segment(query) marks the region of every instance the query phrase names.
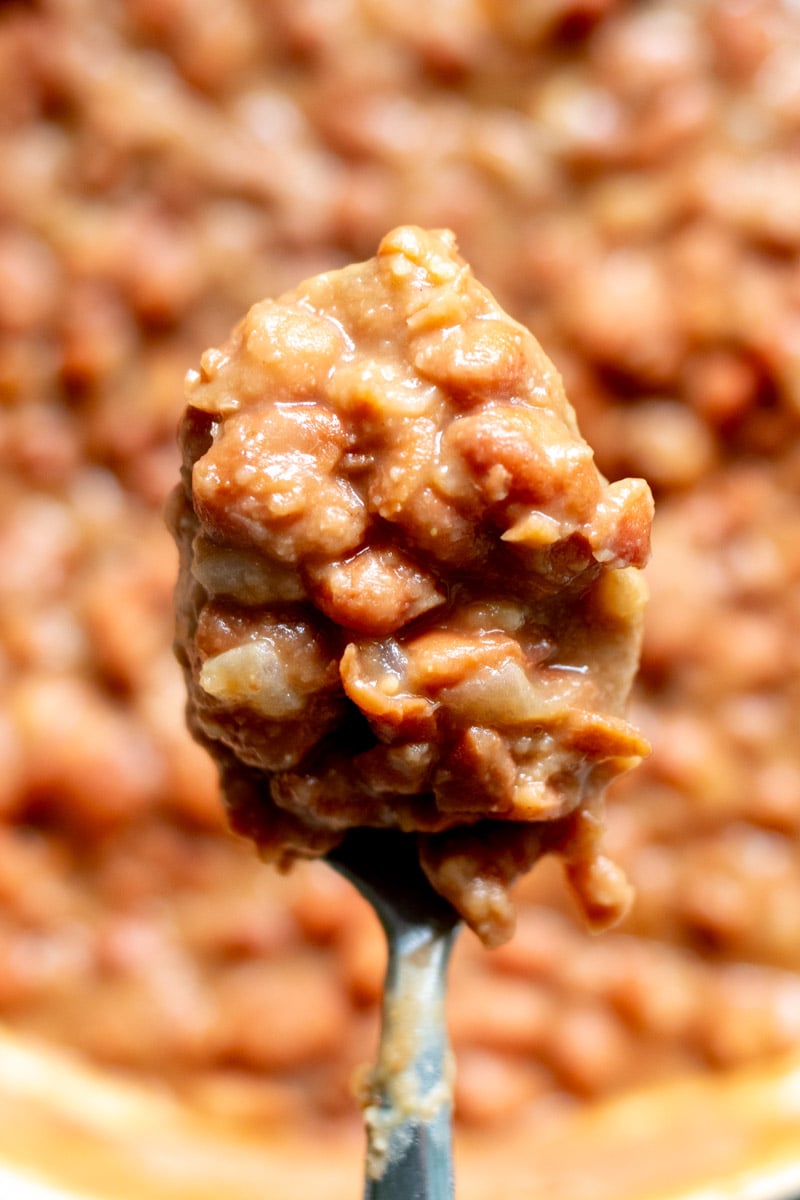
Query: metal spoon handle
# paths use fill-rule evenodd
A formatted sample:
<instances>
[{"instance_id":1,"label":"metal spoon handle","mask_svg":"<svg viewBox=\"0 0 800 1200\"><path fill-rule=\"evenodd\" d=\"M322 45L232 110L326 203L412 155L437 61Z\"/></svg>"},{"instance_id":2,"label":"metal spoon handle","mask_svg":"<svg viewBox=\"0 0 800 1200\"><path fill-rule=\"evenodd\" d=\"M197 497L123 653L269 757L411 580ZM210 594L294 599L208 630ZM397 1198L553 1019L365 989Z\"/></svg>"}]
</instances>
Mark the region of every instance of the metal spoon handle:
<instances>
[{"instance_id":1,"label":"metal spoon handle","mask_svg":"<svg viewBox=\"0 0 800 1200\"><path fill-rule=\"evenodd\" d=\"M381 1038L377 1063L371 1072L366 1090L365 1118L368 1138L365 1200L451 1200L453 1193L451 1100L452 1066L445 1020L446 972L456 930L423 924L385 923L389 955L384 995Z\"/></svg>"},{"instance_id":2,"label":"metal spoon handle","mask_svg":"<svg viewBox=\"0 0 800 1200\"><path fill-rule=\"evenodd\" d=\"M367 1130L366 1200L453 1200L451 1109L452 1060L447 1040L445 1004L447 966L459 925L458 913L432 888L421 868L415 837L398 831L355 829L328 856L328 861L354 884L375 909L385 932L389 950L378 1060L366 1078L361 1094Z\"/></svg>"}]
</instances>

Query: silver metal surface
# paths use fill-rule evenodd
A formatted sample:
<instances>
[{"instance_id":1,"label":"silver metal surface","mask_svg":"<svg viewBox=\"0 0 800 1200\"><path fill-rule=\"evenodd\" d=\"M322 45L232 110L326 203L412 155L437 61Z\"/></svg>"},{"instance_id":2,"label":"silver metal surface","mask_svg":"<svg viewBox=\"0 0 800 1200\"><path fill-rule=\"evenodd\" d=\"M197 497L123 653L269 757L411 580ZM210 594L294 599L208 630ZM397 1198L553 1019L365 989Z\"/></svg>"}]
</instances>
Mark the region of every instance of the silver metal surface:
<instances>
[{"instance_id":1,"label":"silver metal surface","mask_svg":"<svg viewBox=\"0 0 800 1200\"><path fill-rule=\"evenodd\" d=\"M363 1097L367 1138L365 1200L451 1200L454 1193L452 1161L452 1063L446 1028L445 1007L447 964L459 925L457 913L431 886L420 869L414 836L391 831L354 830L328 859L373 905L386 934L389 954L384 994L379 1055L366 1083Z\"/></svg>"}]
</instances>

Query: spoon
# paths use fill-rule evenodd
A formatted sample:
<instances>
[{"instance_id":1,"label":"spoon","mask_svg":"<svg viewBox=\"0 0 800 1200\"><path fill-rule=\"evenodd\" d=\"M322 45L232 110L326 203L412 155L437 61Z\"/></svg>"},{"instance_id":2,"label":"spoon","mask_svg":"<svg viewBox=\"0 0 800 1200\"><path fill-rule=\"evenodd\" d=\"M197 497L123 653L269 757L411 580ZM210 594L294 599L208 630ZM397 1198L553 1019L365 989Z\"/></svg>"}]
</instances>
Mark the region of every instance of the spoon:
<instances>
[{"instance_id":1,"label":"spoon","mask_svg":"<svg viewBox=\"0 0 800 1200\"><path fill-rule=\"evenodd\" d=\"M388 956L378 1057L362 1088L367 1139L365 1200L450 1200L453 1196L451 1083L452 1065L445 1020L446 969L459 924L458 914L431 886L419 864L414 835L392 831L361 829L349 832L342 843L326 857L328 862L349 880L374 907L387 937Z\"/></svg>"}]
</instances>

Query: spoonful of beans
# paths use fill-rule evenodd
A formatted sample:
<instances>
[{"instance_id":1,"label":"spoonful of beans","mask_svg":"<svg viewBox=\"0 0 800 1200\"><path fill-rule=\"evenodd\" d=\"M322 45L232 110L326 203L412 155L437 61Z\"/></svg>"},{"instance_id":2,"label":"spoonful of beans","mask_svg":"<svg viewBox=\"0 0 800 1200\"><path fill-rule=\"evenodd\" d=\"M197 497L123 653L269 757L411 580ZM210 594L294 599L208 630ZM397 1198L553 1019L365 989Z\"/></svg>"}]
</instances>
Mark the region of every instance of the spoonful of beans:
<instances>
[{"instance_id":1,"label":"spoonful of beans","mask_svg":"<svg viewBox=\"0 0 800 1200\"><path fill-rule=\"evenodd\" d=\"M184 468L168 514L182 559L176 599L176 649L187 683L189 728L216 761L231 827L254 842L263 859L285 870L297 859L325 857L372 902L388 936L389 957L380 1054L361 1091L368 1132L367 1195L375 1200L439 1200L453 1193L450 1154L450 1060L444 1030L444 981L449 952L461 920L489 947L512 936L512 884L544 854L556 854L589 925L607 927L625 912L631 893L622 873L602 852L603 789L649 750L623 714L638 661L645 594L639 571L648 558L653 499L643 479L606 480L598 470L557 372L531 333L507 315L458 254L452 233L404 226L384 236L374 258L309 279L279 298L254 304L220 349L208 350L188 377L180 437Z\"/></svg>"}]
</instances>

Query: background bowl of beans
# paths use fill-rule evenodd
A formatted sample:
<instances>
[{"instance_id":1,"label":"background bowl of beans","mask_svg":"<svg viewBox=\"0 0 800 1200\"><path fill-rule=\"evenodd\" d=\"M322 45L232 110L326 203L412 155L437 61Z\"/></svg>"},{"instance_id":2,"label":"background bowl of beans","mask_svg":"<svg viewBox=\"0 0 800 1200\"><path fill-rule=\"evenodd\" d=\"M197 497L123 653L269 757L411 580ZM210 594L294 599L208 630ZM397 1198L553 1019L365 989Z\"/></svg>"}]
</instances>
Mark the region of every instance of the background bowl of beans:
<instances>
[{"instance_id":1,"label":"background bowl of beans","mask_svg":"<svg viewBox=\"0 0 800 1200\"><path fill-rule=\"evenodd\" d=\"M684 1196L713 1182L772 1196L796 1188L800 1033L800 360L800 11L787 0L436 0L46 0L9 2L0 10L0 681L0 1085L2 1166L11 1196L157 1196L354 1195L360 1171L360 1116L352 1097L352 1075L374 1052L386 950L374 915L341 878L319 863L278 876L226 830L213 768L185 731L183 683L171 650L176 553L162 515L179 466L175 435L186 371L252 304L318 272L366 257L396 224L453 229L463 254L510 314L533 331L557 366L604 475L646 477L657 500L645 643L630 716L653 743L652 756L609 790L607 846L637 889L631 916L600 938L583 931L556 865L546 860L519 884L517 934L495 952L462 934L453 961L449 1022L456 1055L455 1110L458 1186L463 1197Z\"/></svg>"}]
</instances>

